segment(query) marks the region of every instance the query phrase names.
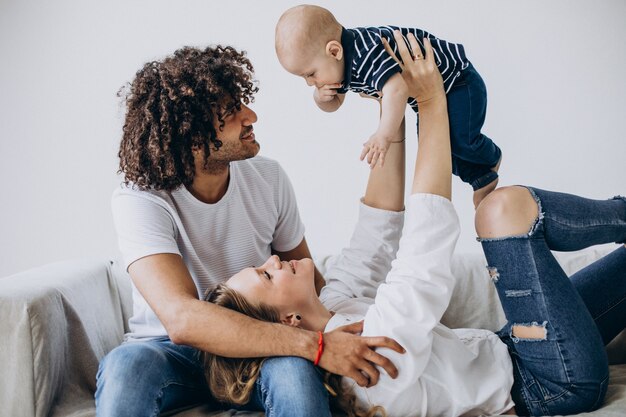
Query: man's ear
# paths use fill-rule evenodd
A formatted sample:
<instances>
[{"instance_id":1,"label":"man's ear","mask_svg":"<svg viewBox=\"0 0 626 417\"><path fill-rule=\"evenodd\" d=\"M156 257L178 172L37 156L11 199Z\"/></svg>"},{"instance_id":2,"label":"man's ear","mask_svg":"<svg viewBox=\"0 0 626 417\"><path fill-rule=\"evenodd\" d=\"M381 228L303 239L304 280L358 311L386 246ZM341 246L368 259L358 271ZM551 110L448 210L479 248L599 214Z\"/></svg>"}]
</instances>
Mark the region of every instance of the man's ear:
<instances>
[{"instance_id":1,"label":"man's ear","mask_svg":"<svg viewBox=\"0 0 626 417\"><path fill-rule=\"evenodd\" d=\"M325 50L327 55L330 56L339 61L343 58L343 48L340 42L339 42L335 40L332 40L327 43Z\"/></svg>"},{"instance_id":2,"label":"man's ear","mask_svg":"<svg viewBox=\"0 0 626 417\"><path fill-rule=\"evenodd\" d=\"M300 327L301 317L299 314L295 313L291 313L286 316L287 317L281 318L281 323L289 326L296 327Z\"/></svg>"}]
</instances>

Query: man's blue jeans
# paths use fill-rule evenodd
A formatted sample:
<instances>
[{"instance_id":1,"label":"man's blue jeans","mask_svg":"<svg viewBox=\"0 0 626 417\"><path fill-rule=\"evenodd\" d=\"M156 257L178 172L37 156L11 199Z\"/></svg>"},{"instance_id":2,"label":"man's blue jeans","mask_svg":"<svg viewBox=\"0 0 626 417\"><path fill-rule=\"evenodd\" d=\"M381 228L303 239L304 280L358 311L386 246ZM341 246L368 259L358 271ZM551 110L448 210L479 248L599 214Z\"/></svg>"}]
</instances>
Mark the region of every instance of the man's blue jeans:
<instances>
[{"instance_id":1,"label":"man's blue jeans","mask_svg":"<svg viewBox=\"0 0 626 417\"><path fill-rule=\"evenodd\" d=\"M623 246L568 278L550 251L575 251L592 245L613 242L626 243L626 201L622 196L608 200L592 200L566 194L528 188L538 204L539 216L530 231L523 235L480 240L487 260L489 273L497 289L508 323L499 333L503 342L507 344L513 363L515 378L512 394L519 415L568 415L596 409L602 404L608 383L608 364L604 346L626 327L626 248ZM538 338L526 338L516 337L513 330L514 326L535 326L545 331L545 336Z\"/></svg>"},{"instance_id":2,"label":"man's blue jeans","mask_svg":"<svg viewBox=\"0 0 626 417\"><path fill-rule=\"evenodd\" d=\"M265 411L267 417L292 416L330 416L328 394L316 369L311 362L301 358L291 357L280 357L270 358L265 361L249 404L243 407L230 407L226 404L219 404L211 397L205 381L199 351L191 347L175 344L166 338L143 342L133 342L125 343L111 351L101 362L97 376L96 407L98 417L141 416L157 416L164 412L208 403L216 409L232 408Z\"/></svg>"}]
</instances>

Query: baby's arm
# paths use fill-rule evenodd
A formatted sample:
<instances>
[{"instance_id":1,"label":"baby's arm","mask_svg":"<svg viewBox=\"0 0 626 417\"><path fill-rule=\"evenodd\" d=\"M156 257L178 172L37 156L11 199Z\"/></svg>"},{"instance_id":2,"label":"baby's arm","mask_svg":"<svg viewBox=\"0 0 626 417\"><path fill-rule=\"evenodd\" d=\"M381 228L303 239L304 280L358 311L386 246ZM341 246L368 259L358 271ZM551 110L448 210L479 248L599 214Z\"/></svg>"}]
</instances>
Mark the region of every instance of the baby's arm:
<instances>
[{"instance_id":1,"label":"baby's arm","mask_svg":"<svg viewBox=\"0 0 626 417\"><path fill-rule=\"evenodd\" d=\"M381 117L378 129L365 144L361 156L362 161L367 155L367 161L371 167L375 166L378 161L382 167L384 161L384 157L389 145L392 140L398 140L394 136L403 119L408 98L408 88L403 78L400 73L396 73L387 80L382 89L382 104Z\"/></svg>"},{"instance_id":2,"label":"baby's arm","mask_svg":"<svg viewBox=\"0 0 626 417\"><path fill-rule=\"evenodd\" d=\"M314 94L314 100L318 107L322 110L326 112L333 112L337 110L343 103L346 94L341 94L337 93L337 89L341 87L341 83L337 83L335 84L329 84L325 85L320 88L315 87Z\"/></svg>"}]
</instances>

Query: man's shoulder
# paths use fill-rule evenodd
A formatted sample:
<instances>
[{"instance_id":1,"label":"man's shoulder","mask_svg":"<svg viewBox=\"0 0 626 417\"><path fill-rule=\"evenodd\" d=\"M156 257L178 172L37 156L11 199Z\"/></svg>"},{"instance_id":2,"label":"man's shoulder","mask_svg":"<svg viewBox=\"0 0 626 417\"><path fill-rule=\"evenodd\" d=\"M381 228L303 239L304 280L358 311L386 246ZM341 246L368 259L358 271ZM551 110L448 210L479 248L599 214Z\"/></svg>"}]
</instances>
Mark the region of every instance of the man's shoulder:
<instances>
[{"instance_id":1,"label":"man's shoulder","mask_svg":"<svg viewBox=\"0 0 626 417\"><path fill-rule=\"evenodd\" d=\"M170 191L149 189L141 188L132 183L125 184L123 183L113 190L112 197L112 202L122 201L152 202L164 206L168 206L172 198Z\"/></svg>"}]
</instances>

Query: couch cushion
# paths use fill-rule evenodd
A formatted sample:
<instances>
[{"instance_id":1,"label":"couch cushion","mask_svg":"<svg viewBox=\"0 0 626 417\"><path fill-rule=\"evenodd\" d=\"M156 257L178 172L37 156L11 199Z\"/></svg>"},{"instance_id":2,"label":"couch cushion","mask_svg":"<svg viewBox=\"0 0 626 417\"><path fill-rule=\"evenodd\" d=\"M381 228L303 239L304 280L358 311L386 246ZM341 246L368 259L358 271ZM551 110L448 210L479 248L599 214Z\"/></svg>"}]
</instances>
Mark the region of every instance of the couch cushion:
<instances>
[{"instance_id":1,"label":"couch cushion","mask_svg":"<svg viewBox=\"0 0 626 417\"><path fill-rule=\"evenodd\" d=\"M0 357L2 373L0 380L0 402L3 414L14 417L29 416L49 416L52 406L74 408L83 401L92 401L95 388L95 377L99 360L122 340L123 323L119 289L111 273L109 260L79 260L55 263L0 279Z\"/></svg>"}]
</instances>

